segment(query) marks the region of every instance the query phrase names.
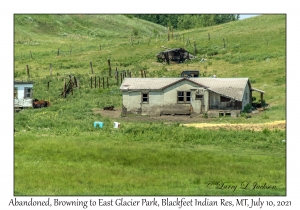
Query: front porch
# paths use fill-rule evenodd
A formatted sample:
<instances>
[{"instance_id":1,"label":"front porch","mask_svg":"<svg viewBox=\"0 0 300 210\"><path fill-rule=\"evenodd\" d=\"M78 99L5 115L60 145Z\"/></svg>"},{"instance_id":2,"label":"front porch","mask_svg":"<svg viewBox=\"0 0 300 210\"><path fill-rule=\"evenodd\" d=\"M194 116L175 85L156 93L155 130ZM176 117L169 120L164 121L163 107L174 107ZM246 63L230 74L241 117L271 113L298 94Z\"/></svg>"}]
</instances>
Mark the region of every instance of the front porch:
<instances>
[{"instance_id":1,"label":"front porch","mask_svg":"<svg viewBox=\"0 0 300 210\"><path fill-rule=\"evenodd\" d=\"M237 109L212 109L207 112L208 116L208 117L215 118L222 116L227 116L236 117L240 116L241 112L241 110Z\"/></svg>"}]
</instances>

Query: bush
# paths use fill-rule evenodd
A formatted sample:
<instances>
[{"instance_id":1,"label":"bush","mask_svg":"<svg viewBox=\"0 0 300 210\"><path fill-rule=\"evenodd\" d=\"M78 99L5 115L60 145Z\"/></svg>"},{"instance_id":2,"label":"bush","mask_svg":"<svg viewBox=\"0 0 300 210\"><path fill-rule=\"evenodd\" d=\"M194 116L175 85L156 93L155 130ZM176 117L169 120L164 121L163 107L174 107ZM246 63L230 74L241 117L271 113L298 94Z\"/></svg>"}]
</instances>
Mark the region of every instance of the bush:
<instances>
[{"instance_id":1,"label":"bush","mask_svg":"<svg viewBox=\"0 0 300 210\"><path fill-rule=\"evenodd\" d=\"M252 109L252 105L251 104L247 104L244 108L242 112L245 113L250 113Z\"/></svg>"},{"instance_id":2,"label":"bush","mask_svg":"<svg viewBox=\"0 0 300 210\"><path fill-rule=\"evenodd\" d=\"M138 29L134 28L132 33L134 37L135 36L138 36Z\"/></svg>"}]
</instances>

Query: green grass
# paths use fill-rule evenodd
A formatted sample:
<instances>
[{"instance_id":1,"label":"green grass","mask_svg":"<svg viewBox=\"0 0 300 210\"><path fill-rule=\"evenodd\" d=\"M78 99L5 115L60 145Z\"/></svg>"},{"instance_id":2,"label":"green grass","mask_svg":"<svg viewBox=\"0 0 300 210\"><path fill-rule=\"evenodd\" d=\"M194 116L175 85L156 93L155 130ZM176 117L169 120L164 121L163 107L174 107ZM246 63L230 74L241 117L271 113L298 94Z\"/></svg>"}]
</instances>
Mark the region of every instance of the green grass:
<instances>
[{"instance_id":1,"label":"green grass","mask_svg":"<svg viewBox=\"0 0 300 210\"><path fill-rule=\"evenodd\" d=\"M16 134L15 139L15 195L22 195L285 195L285 144L280 141L285 138L285 132L281 131L274 132L228 131L222 130L214 132L192 128L177 127L179 125L156 125L150 126L146 124L135 128L133 124L117 130L112 128L97 129L89 132L80 133L77 137L68 133L58 136L49 131L38 131L34 134L25 132ZM276 186L274 190L245 190L240 188L235 191L214 189L214 187L207 187L208 183L216 184L221 181L230 184L239 185L245 181L252 183L256 182Z\"/></svg>"},{"instance_id":2,"label":"green grass","mask_svg":"<svg viewBox=\"0 0 300 210\"><path fill-rule=\"evenodd\" d=\"M17 131L14 135L14 195L286 195L286 148L282 140L286 139L285 131L274 130L264 130L260 132L224 130L213 131L182 127L177 123L169 124L144 122L132 123L123 118L118 119L122 126L118 129L112 129L113 119L93 113L93 109L113 105L118 108L122 108L122 100L117 81L108 75L108 59L110 59L113 72L117 69L130 71L133 77L140 77L140 70L145 70L148 77L177 77L184 69L200 70L202 76L210 76L216 73L218 77L249 77L253 87L266 91L264 98L270 106L265 112L255 115L248 119L227 117L214 119L208 122L235 123L260 123L286 119L286 15L266 15L216 26L185 31L175 31L174 38L167 42L166 28L145 21L118 15L15 15L14 54L14 79L19 80L34 80L34 98L50 100L51 106L43 109L27 109L14 114L14 127ZM197 43L196 59L180 64L168 65L156 62L155 55L166 47L183 47L194 54L193 42ZM68 81L68 75L76 76L81 86L65 98L61 97L64 81ZM90 76L109 77L109 88L90 88ZM243 182L249 182L249 189L223 190L215 188L222 182L232 185L239 185ZM275 190L250 190L255 182L276 186ZM96 121L104 121L104 129L94 129L92 123ZM30 78L26 74L26 64L30 70ZM94 74L91 74L90 62L93 63ZM200 62L202 57L208 58L208 62ZM253 96L259 99L260 94L253 92ZM52 68L52 77L49 71L51 62ZM209 32L211 40L206 39ZM186 44L187 37L191 44ZM222 46L225 38L226 47ZM50 85L49 91L47 85L48 81Z\"/></svg>"}]
</instances>

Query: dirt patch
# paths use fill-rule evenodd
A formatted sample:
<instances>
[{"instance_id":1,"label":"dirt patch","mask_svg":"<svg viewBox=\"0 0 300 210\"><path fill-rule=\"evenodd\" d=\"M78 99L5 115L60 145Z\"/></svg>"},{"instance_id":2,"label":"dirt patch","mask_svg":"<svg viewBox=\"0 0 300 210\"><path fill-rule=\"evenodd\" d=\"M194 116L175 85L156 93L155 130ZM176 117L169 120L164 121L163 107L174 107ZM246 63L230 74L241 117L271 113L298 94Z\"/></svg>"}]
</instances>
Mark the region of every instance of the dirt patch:
<instances>
[{"instance_id":1,"label":"dirt patch","mask_svg":"<svg viewBox=\"0 0 300 210\"><path fill-rule=\"evenodd\" d=\"M104 110L99 108L95 108L94 110L93 108L93 112L96 114L101 114L101 116L111 118L116 119L121 117L121 109L119 108L114 108L114 110Z\"/></svg>"},{"instance_id":2,"label":"dirt patch","mask_svg":"<svg viewBox=\"0 0 300 210\"><path fill-rule=\"evenodd\" d=\"M175 123L179 123L185 126L190 126L198 128L213 129L217 130L218 129L228 129L245 130L249 130L260 131L264 129L275 130L275 129L282 130L286 130L286 120L281 121L277 121L266 123L241 124L217 123L208 123L214 120L213 118L204 118L199 115L177 115L173 116L169 115L155 116L150 116L132 115L124 117L121 116L121 108L115 108L113 111L109 110L105 110L96 108L92 110L94 113L101 114L101 116L106 117L120 121L131 122L154 122Z\"/></svg>"},{"instance_id":3,"label":"dirt patch","mask_svg":"<svg viewBox=\"0 0 300 210\"><path fill-rule=\"evenodd\" d=\"M192 123L209 122L213 119L205 118L201 117L203 116L195 115L180 115L170 116L172 115L152 116L132 115L124 117L121 116L121 108L115 108L114 111L99 109L100 108L96 108L92 110L94 113L99 114L104 117L108 117L108 118L121 120L127 122L160 122L181 123Z\"/></svg>"},{"instance_id":4,"label":"dirt patch","mask_svg":"<svg viewBox=\"0 0 300 210\"><path fill-rule=\"evenodd\" d=\"M266 123L247 124L212 124L204 123L198 124L200 123L192 124L182 124L185 126L190 126L198 128L214 129L218 129L222 128L225 129L244 130L248 130L261 131L265 129L274 130L276 129L281 130L285 130L286 128L286 121L284 120L282 121L277 121Z\"/></svg>"}]
</instances>

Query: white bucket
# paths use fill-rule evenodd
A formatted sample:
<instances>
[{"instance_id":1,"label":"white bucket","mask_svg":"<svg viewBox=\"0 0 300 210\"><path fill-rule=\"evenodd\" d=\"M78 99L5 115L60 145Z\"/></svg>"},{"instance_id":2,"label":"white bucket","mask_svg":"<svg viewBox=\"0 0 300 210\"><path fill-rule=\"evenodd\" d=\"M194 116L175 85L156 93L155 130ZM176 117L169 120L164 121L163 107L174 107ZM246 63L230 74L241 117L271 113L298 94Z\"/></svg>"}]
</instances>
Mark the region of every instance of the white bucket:
<instances>
[{"instance_id":1,"label":"white bucket","mask_svg":"<svg viewBox=\"0 0 300 210\"><path fill-rule=\"evenodd\" d=\"M120 123L118 122L114 122L114 128L119 128L120 127Z\"/></svg>"}]
</instances>

